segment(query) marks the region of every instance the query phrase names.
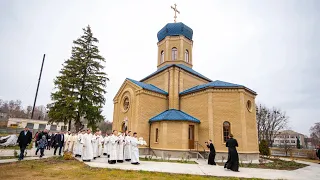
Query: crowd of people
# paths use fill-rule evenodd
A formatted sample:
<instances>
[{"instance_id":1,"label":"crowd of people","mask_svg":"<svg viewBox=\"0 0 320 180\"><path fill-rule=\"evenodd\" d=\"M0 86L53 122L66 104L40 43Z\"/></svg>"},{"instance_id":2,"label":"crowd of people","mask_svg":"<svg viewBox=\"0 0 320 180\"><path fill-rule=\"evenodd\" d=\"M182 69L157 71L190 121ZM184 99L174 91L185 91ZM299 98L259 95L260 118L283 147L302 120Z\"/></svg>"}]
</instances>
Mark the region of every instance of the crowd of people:
<instances>
[{"instance_id":1,"label":"crowd of people","mask_svg":"<svg viewBox=\"0 0 320 180\"><path fill-rule=\"evenodd\" d=\"M49 149L54 148L54 154L55 156L58 149L61 156L62 151L67 152L72 152L75 157L81 157L83 161L90 161L103 156L107 157L110 164L121 163L128 161L135 165L139 164L139 152L138 145L146 145L146 142L141 138L137 139L137 133L133 133L132 137L130 131L120 132L114 130L112 134L106 133L104 137L99 129L93 135L90 129L82 130L78 133L74 133L66 132L68 133L61 132L52 134L45 129L43 132L37 132L34 138L36 148L36 156L40 150L40 157L43 157L45 149ZM224 166L224 168L237 172L239 172L239 158L237 150L238 144L237 140L233 138L233 134L230 134L226 142L226 146L228 149L228 159ZM27 127L22 131L20 133L18 139L20 150L19 160L23 160L26 147L32 142L32 134ZM210 150L208 160L208 164L212 165L216 165L215 160L216 151L211 140L205 143ZM316 155L320 160L320 145L316 151Z\"/></svg>"},{"instance_id":2,"label":"crowd of people","mask_svg":"<svg viewBox=\"0 0 320 180\"><path fill-rule=\"evenodd\" d=\"M76 157L80 157L83 161L88 162L104 156L108 158L108 163L113 164L118 163L122 163L126 161L136 165L140 164L139 161L139 152L138 145L146 145L146 142L141 138L137 139L137 133L133 133L133 136L131 136L131 131L121 132L115 130L110 134L106 133L104 137L101 131L97 130L93 135L90 129L82 130L78 133L70 132L71 131L65 132L61 131L58 133L54 133L48 132L46 129L41 132L40 131L35 134L34 139L36 150L35 155L39 155L38 154L40 150L40 158L44 156L45 149L49 150L54 147L54 155L58 154L60 155L64 152L70 152ZM24 157L24 152L26 148L32 141L32 134L27 127L20 134L18 138L18 142L20 146L20 153L19 160L22 160Z\"/></svg>"}]
</instances>

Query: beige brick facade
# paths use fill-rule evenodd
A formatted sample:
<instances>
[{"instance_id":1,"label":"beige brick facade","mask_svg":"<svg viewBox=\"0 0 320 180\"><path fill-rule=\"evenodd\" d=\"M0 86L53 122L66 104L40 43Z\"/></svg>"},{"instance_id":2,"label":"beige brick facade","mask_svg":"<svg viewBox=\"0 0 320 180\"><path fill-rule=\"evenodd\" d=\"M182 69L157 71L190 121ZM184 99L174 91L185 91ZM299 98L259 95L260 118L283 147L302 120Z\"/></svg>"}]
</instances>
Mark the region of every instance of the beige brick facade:
<instances>
[{"instance_id":1,"label":"beige brick facade","mask_svg":"<svg viewBox=\"0 0 320 180\"><path fill-rule=\"evenodd\" d=\"M178 94L195 86L212 82L207 79L182 68L177 66L170 66L162 71L140 82L142 83L151 84L159 88L168 93L168 95L162 94L140 86L134 83L129 80L125 80L114 99L114 107L113 128L117 130L122 130L125 119L128 119L128 129L138 133L138 137L143 137L147 142L149 147L157 153L169 151L175 154L180 154L177 152L187 152L195 148L196 143L201 148L205 147L205 141L212 139L219 157L225 156L227 149L225 145L223 131L223 123L226 121L230 123L231 132L237 140L239 144L238 150L241 158L246 159L258 159L258 144L256 120L255 107L255 93L243 87L235 88L206 88L199 91L183 95ZM192 68L192 48L193 42L182 36L177 36L173 37L167 37L158 44L158 68L172 64L182 64ZM169 109L174 109L182 111L200 120L200 124L188 121L177 121L165 120L149 124L149 120L153 117ZM178 48L178 60L172 61L170 52L173 47ZM125 99L129 99L129 109L124 108ZM189 52L188 62L185 61L185 49ZM164 60L161 62L161 52L164 51Z\"/></svg>"}]
</instances>

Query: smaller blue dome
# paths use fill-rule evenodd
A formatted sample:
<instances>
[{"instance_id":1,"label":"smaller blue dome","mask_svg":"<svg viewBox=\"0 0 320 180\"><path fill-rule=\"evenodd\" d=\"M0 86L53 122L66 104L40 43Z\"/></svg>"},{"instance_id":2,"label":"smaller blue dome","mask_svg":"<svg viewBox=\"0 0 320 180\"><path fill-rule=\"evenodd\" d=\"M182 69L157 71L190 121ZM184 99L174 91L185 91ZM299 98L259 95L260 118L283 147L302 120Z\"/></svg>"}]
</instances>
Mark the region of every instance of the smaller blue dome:
<instances>
[{"instance_id":1,"label":"smaller blue dome","mask_svg":"<svg viewBox=\"0 0 320 180\"><path fill-rule=\"evenodd\" d=\"M158 32L157 37L159 42L163 40L165 37L170 36L177 36L182 35L189 39L190 40L192 40L193 32L193 30L191 28L180 22L178 23L169 23L166 25Z\"/></svg>"}]
</instances>

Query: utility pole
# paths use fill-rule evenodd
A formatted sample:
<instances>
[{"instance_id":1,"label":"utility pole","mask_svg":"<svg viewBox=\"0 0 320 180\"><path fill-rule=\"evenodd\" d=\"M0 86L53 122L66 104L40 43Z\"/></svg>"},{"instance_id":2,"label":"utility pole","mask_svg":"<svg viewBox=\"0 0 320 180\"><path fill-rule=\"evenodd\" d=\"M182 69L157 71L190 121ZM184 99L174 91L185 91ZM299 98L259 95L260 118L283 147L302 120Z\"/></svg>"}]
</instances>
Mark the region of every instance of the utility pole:
<instances>
[{"instance_id":1,"label":"utility pole","mask_svg":"<svg viewBox=\"0 0 320 180\"><path fill-rule=\"evenodd\" d=\"M32 119L33 119L34 111L36 104L37 97L40 83L41 79L42 72L45 58L45 54L44 53L42 63L40 71L40 73L37 86L35 97L32 111L31 118Z\"/></svg>"}]
</instances>

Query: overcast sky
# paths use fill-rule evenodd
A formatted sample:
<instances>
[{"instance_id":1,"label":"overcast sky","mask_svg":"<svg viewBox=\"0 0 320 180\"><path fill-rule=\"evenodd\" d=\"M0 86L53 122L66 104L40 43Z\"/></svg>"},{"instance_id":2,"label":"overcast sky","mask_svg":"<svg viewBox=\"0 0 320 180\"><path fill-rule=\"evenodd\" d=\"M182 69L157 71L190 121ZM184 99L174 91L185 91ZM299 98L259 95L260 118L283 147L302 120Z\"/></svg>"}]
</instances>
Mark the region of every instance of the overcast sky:
<instances>
[{"instance_id":1,"label":"overcast sky","mask_svg":"<svg viewBox=\"0 0 320 180\"><path fill-rule=\"evenodd\" d=\"M5 100L18 99L22 100L23 105L32 105L36 87L43 54L47 54L38 97L37 105L45 105L50 102L50 94L53 89L53 80L58 74L63 62L71 56L72 41L78 38L82 33L82 29L89 24L95 36L100 40L99 47L101 53L106 59L106 66L105 70L111 80L108 84L106 98L106 103L103 113L107 119L112 120L113 112L113 98L126 77L139 80L155 71L157 63L157 33L166 23L173 22L174 13L170 6L176 3L180 12L177 21L184 23L193 29L194 34L193 63L193 69L213 80L221 80L245 85L258 93L256 101L271 107L275 106L285 111L290 118L290 125L291 129L308 135L310 126L319 121L320 111L320 75L320 1L314 0L258 0L212 0L208 1L164 0L159 1L121 0L114 1L82 0L29 1L17 0L0 0L0 98Z\"/></svg>"}]
</instances>

